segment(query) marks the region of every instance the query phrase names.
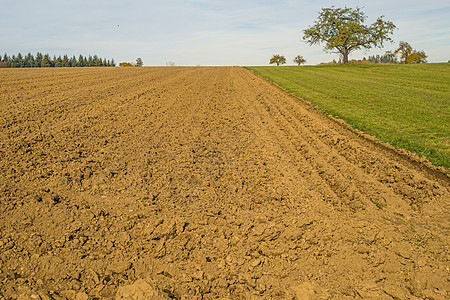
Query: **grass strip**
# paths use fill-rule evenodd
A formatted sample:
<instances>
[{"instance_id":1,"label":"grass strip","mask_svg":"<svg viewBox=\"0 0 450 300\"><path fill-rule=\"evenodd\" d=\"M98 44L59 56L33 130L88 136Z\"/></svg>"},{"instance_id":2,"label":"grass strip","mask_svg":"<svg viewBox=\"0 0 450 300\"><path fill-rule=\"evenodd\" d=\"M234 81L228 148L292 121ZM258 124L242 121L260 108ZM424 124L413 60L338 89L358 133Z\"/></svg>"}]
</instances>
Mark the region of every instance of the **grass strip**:
<instances>
[{"instance_id":1,"label":"grass strip","mask_svg":"<svg viewBox=\"0 0 450 300\"><path fill-rule=\"evenodd\" d=\"M383 65L373 64L366 65L327 65L294 67L290 66L274 67L245 67L261 76L277 84L285 89L310 102L324 112L343 119L352 126L396 147L409 150L427 158L436 165L443 166L448 170L450 165L450 64Z\"/></svg>"}]
</instances>

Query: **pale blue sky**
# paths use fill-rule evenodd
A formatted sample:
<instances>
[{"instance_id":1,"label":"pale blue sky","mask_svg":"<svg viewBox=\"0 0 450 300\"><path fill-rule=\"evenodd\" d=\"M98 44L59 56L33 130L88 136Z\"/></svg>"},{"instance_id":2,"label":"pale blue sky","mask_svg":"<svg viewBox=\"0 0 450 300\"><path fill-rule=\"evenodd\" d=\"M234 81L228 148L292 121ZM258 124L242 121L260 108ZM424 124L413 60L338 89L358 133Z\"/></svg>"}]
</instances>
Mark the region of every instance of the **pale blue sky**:
<instances>
[{"instance_id":1,"label":"pale blue sky","mask_svg":"<svg viewBox=\"0 0 450 300\"><path fill-rule=\"evenodd\" d=\"M353 52L350 58L359 58L395 49L399 41L407 41L416 49L426 51L429 62L447 62L450 58L450 4L446 1L391 0L363 1L349 0L345 1L285 0L152 0L148 1L138 0L127 1L105 0L0 0L2 15L0 19L0 54L34 53L39 52L55 55L97 55L103 58L114 58L116 62L128 61L133 62L140 56L145 65L165 65L169 60L179 65L267 65L272 54L285 55L290 65L297 54L307 59L307 64L317 64L339 58L336 54L328 54L322 50L322 46L309 46L301 40L303 30L314 23L322 7L352 7L361 6L368 17L367 23L372 23L379 15L384 15L398 27L393 37L395 44L386 44L385 49Z\"/></svg>"}]
</instances>

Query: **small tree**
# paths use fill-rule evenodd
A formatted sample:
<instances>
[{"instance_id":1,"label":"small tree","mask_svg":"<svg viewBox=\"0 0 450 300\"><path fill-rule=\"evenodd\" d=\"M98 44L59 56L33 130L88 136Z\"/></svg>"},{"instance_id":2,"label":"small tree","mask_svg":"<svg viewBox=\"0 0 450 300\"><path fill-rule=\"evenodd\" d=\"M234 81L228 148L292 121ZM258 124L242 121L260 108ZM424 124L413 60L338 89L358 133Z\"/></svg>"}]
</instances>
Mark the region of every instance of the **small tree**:
<instances>
[{"instance_id":1,"label":"small tree","mask_svg":"<svg viewBox=\"0 0 450 300\"><path fill-rule=\"evenodd\" d=\"M330 8L322 8L318 18L314 25L303 31L304 34L303 39L311 45L317 44L322 42L325 43L324 50L329 51L335 50L342 55L343 63L348 63L348 57L351 52L363 48L369 49L373 47L382 47L384 41L393 41L390 37L396 27L392 22L383 20L383 16L380 16L372 25L365 25L363 24L367 18L358 6L356 9L348 8L335 8L334 6Z\"/></svg>"},{"instance_id":2,"label":"small tree","mask_svg":"<svg viewBox=\"0 0 450 300\"><path fill-rule=\"evenodd\" d=\"M141 58L137 58L136 61L135 66L140 67L144 66L143 65L143 62Z\"/></svg>"},{"instance_id":3,"label":"small tree","mask_svg":"<svg viewBox=\"0 0 450 300\"><path fill-rule=\"evenodd\" d=\"M77 67L84 67L84 57L80 54L77 61Z\"/></svg>"},{"instance_id":4,"label":"small tree","mask_svg":"<svg viewBox=\"0 0 450 300\"><path fill-rule=\"evenodd\" d=\"M35 67L41 67L42 62L43 58L43 54L39 52L37 52L35 59Z\"/></svg>"},{"instance_id":5,"label":"small tree","mask_svg":"<svg viewBox=\"0 0 450 300\"><path fill-rule=\"evenodd\" d=\"M395 53L394 53L391 51L386 51L384 55L385 61L383 62L388 63L398 63Z\"/></svg>"},{"instance_id":6,"label":"small tree","mask_svg":"<svg viewBox=\"0 0 450 300\"><path fill-rule=\"evenodd\" d=\"M423 50L422 51L418 51L416 52L418 57L417 62L418 63L427 63L427 59L426 61L427 56Z\"/></svg>"},{"instance_id":7,"label":"small tree","mask_svg":"<svg viewBox=\"0 0 450 300\"><path fill-rule=\"evenodd\" d=\"M94 55L92 59L93 59L93 63L95 67L99 67L102 66L102 60L96 55Z\"/></svg>"},{"instance_id":8,"label":"small tree","mask_svg":"<svg viewBox=\"0 0 450 300\"><path fill-rule=\"evenodd\" d=\"M70 66L72 67L76 67L77 65L77 60L74 54L70 60Z\"/></svg>"},{"instance_id":9,"label":"small tree","mask_svg":"<svg viewBox=\"0 0 450 300\"><path fill-rule=\"evenodd\" d=\"M306 60L300 55L299 55L295 57L293 61L294 63L298 64L299 67L302 64L306 63Z\"/></svg>"},{"instance_id":10,"label":"small tree","mask_svg":"<svg viewBox=\"0 0 450 300\"><path fill-rule=\"evenodd\" d=\"M87 66L91 67L95 66L95 63L92 56L90 55L89 54Z\"/></svg>"},{"instance_id":11,"label":"small tree","mask_svg":"<svg viewBox=\"0 0 450 300\"><path fill-rule=\"evenodd\" d=\"M70 63L69 59L67 55L64 55L62 59L62 67L70 67Z\"/></svg>"},{"instance_id":12,"label":"small tree","mask_svg":"<svg viewBox=\"0 0 450 300\"><path fill-rule=\"evenodd\" d=\"M49 54L45 54L43 57L42 61L41 62L41 67L51 67L51 64Z\"/></svg>"},{"instance_id":13,"label":"small tree","mask_svg":"<svg viewBox=\"0 0 450 300\"><path fill-rule=\"evenodd\" d=\"M281 64L285 64L286 62L286 58L284 56L280 55L273 55L273 56L270 60L269 64L273 64L275 63L278 67Z\"/></svg>"},{"instance_id":14,"label":"small tree","mask_svg":"<svg viewBox=\"0 0 450 300\"><path fill-rule=\"evenodd\" d=\"M17 57L15 59L15 66L16 68L20 68L24 67L24 61L23 57L21 53L18 53Z\"/></svg>"},{"instance_id":15,"label":"small tree","mask_svg":"<svg viewBox=\"0 0 450 300\"><path fill-rule=\"evenodd\" d=\"M63 66L62 61L62 60L61 56L58 56L58 58L54 59L54 66L57 67L61 67Z\"/></svg>"},{"instance_id":16,"label":"small tree","mask_svg":"<svg viewBox=\"0 0 450 300\"><path fill-rule=\"evenodd\" d=\"M394 53L396 54L400 54L400 61L406 64L407 62L408 64L409 57L413 52L413 50L410 44L406 42L401 41L399 44L399 46L395 51Z\"/></svg>"},{"instance_id":17,"label":"small tree","mask_svg":"<svg viewBox=\"0 0 450 300\"><path fill-rule=\"evenodd\" d=\"M410 44L406 42L402 41L401 41L398 48L396 49L394 53L396 54L400 54L400 60L401 62L406 64L413 63L425 63L427 62L426 57L427 59L427 56L424 51L420 51L414 50Z\"/></svg>"},{"instance_id":18,"label":"small tree","mask_svg":"<svg viewBox=\"0 0 450 300\"><path fill-rule=\"evenodd\" d=\"M24 60L24 67L30 68L34 67L34 56L30 53L28 53Z\"/></svg>"}]
</instances>

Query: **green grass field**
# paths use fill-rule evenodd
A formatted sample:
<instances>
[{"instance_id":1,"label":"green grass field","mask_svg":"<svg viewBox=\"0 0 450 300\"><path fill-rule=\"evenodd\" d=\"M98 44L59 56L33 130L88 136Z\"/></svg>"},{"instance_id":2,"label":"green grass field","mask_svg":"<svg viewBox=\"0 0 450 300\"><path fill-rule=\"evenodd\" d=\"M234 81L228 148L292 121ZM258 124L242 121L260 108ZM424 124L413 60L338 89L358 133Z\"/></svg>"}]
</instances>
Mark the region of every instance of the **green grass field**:
<instances>
[{"instance_id":1,"label":"green grass field","mask_svg":"<svg viewBox=\"0 0 450 300\"><path fill-rule=\"evenodd\" d=\"M372 135L383 141L389 142L393 146L406 149L426 157L435 164L450 169L450 64L388 65L329 65L290 67L247 67L257 74L276 83L287 90L310 102L324 112L343 119L354 127Z\"/></svg>"}]
</instances>

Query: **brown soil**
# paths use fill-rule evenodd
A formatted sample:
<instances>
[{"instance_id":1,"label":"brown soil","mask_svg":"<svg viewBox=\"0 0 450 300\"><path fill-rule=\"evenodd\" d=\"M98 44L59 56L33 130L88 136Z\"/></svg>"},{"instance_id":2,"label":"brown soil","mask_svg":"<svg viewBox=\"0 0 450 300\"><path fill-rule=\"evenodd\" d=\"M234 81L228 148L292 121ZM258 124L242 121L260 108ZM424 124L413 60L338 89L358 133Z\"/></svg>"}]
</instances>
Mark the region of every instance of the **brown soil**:
<instances>
[{"instance_id":1,"label":"brown soil","mask_svg":"<svg viewBox=\"0 0 450 300\"><path fill-rule=\"evenodd\" d=\"M307 104L242 68L174 68L1 69L0 77L0 299L266 299L449 299L450 178L370 141L314 110Z\"/></svg>"}]
</instances>

